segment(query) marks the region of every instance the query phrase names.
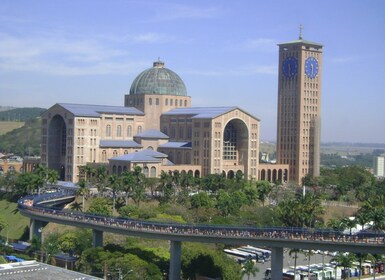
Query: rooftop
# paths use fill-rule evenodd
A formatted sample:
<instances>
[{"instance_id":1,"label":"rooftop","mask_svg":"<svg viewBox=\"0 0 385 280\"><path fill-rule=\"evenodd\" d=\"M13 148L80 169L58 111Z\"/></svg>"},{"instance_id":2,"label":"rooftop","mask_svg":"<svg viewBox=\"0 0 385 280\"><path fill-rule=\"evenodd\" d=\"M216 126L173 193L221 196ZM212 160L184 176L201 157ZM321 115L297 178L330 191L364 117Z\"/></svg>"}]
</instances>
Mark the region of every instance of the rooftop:
<instances>
[{"instance_id":1,"label":"rooftop","mask_svg":"<svg viewBox=\"0 0 385 280\"><path fill-rule=\"evenodd\" d=\"M70 112L76 116L89 117L100 117L104 113L110 114L125 115L144 115L143 112L133 107L116 106L98 105L78 104L62 103L56 104L62 107Z\"/></svg>"},{"instance_id":2,"label":"rooftop","mask_svg":"<svg viewBox=\"0 0 385 280\"><path fill-rule=\"evenodd\" d=\"M184 83L180 77L176 73L171 70L164 67L164 62L160 61L155 61L153 67L146 70L142 72L136 77L131 86L130 91L130 95L137 94L148 94L186 96L187 94L186 88Z\"/></svg>"},{"instance_id":3,"label":"rooftop","mask_svg":"<svg viewBox=\"0 0 385 280\"><path fill-rule=\"evenodd\" d=\"M161 162L163 158L167 158L167 155L153 150L148 149L140 151L112 158L110 160L118 161L137 162Z\"/></svg>"},{"instance_id":4,"label":"rooftop","mask_svg":"<svg viewBox=\"0 0 385 280\"><path fill-rule=\"evenodd\" d=\"M135 137L144 138L164 139L170 139L168 138L170 137L163 133L158 130L154 129L149 129L135 135Z\"/></svg>"},{"instance_id":5,"label":"rooftop","mask_svg":"<svg viewBox=\"0 0 385 280\"><path fill-rule=\"evenodd\" d=\"M201 107L181 108L177 108L169 111L165 113L162 114L164 115L190 115L194 116L191 118L214 118L239 108L235 106L230 106L232 107Z\"/></svg>"},{"instance_id":6,"label":"rooftop","mask_svg":"<svg viewBox=\"0 0 385 280\"><path fill-rule=\"evenodd\" d=\"M48 279L53 279L70 280L79 279L86 280L103 279L70 270L65 269L34 261L24 261L22 262L2 264L0 266L0 278L3 280L25 280Z\"/></svg>"},{"instance_id":7,"label":"rooftop","mask_svg":"<svg viewBox=\"0 0 385 280\"><path fill-rule=\"evenodd\" d=\"M136 142L132 140L100 140L100 147L103 148L142 148L142 145L141 145Z\"/></svg>"}]
</instances>

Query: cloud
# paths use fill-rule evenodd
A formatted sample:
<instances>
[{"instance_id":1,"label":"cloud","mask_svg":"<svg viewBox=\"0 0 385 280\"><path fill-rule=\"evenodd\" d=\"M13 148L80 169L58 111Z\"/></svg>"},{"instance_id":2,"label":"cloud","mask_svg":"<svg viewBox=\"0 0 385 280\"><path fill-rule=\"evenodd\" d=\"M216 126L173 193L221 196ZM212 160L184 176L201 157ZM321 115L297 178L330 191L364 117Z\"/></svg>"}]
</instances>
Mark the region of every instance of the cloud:
<instances>
[{"instance_id":1,"label":"cloud","mask_svg":"<svg viewBox=\"0 0 385 280\"><path fill-rule=\"evenodd\" d=\"M115 42L100 40L96 38L86 39L78 37L57 37L53 36L29 37L21 37L13 36L8 34L0 33L0 71L5 72L10 72L19 71L41 73L56 75L89 75L116 74L136 72L149 64L148 62L138 61L133 60L126 46L116 45ZM146 38L148 41L151 36Z\"/></svg>"},{"instance_id":2,"label":"cloud","mask_svg":"<svg viewBox=\"0 0 385 280\"><path fill-rule=\"evenodd\" d=\"M342 55L341 57L337 57L331 58L328 60L332 63L338 63L336 64L344 63L353 62L359 60L355 57L351 56L352 57L347 56L343 57Z\"/></svg>"},{"instance_id":3,"label":"cloud","mask_svg":"<svg viewBox=\"0 0 385 280\"><path fill-rule=\"evenodd\" d=\"M255 38L253 39L248 39L238 44L233 45L228 49L235 51L249 51L268 52L275 52L277 48L273 48L277 45L277 41L269 38Z\"/></svg>"},{"instance_id":4,"label":"cloud","mask_svg":"<svg viewBox=\"0 0 385 280\"><path fill-rule=\"evenodd\" d=\"M154 16L147 21L150 22L170 21L184 19L182 20L191 19L206 19L215 18L219 16L219 15L223 13L222 9L218 7L211 7L199 8L186 5L178 4L159 4L155 6Z\"/></svg>"},{"instance_id":5,"label":"cloud","mask_svg":"<svg viewBox=\"0 0 385 280\"><path fill-rule=\"evenodd\" d=\"M249 66L241 67L237 69L212 70L201 71L201 70L192 71L188 71L188 73L196 75L205 76L218 76L216 77L225 76L248 76L257 74L272 75L277 75L277 68L276 66L266 65L259 65L255 66Z\"/></svg>"}]
</instances>

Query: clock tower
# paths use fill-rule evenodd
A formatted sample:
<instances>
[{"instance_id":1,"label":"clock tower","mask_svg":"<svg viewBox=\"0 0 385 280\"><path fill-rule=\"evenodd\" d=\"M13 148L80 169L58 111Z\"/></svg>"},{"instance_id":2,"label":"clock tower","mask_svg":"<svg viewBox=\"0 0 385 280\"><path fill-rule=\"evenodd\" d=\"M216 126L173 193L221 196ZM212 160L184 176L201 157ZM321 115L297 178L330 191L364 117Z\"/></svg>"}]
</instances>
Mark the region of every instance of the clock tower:
<instances>
[{"instance_id":1,"label":"clock tower","mask_svg":"<svg viewBox=\"0 0 385 280\"><path fill-rule=\"evenodd\" d=\"M289 181L300 184L306 175L319 176L320 170L320 130L322 61L322 45L320 44L304 40L301 33L299 39L291 42L279 44L278 106L277 127L277 164L289 164L290 168L289 172L290 176Z\"/></svg>"}]
</instances>

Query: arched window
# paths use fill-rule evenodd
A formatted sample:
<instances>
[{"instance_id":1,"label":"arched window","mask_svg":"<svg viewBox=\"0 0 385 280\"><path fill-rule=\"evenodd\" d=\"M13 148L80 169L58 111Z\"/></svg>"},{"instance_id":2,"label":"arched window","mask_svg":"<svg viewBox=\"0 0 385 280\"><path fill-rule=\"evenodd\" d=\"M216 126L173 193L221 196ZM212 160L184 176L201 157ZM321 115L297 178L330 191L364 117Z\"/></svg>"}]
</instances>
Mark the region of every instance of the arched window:
<instances>
[{"instance_id":1,"label":"arched window","mask_svg":"<svg viewBox=\"0 0 385 280\"><path fill-rule=\"evenodd\" d=\"M149 105L152 105L152 98L149 98Z\"/></svg>"},{"instance_id":2,"label":"arched window","mask_svg":"<svg viewBox=\"0 0 385 280\"><path fill-rule=\"evenodd\" d=\"M182 126L180 126L179 131L179 138L184 138L184 127Z\"/></svg>"},{"instance_id":3,"label":"arched window","mask_svg":"<svg viewBox=\"0 0 385 280\"><path fill-rule=\"evenodd\" d=\"M117 137L121 137L122 135L122 129L121 125L118 125L117 128Z\"/></svg>"},{"instance_id":4,"label":"arched window","mask_svg":"<svg viewBox=\"0 0 385 280\"><path fill-rule=\"evenodd\" d=\"M142 127L140 126L138 126L137 130L137 134L141 133L142 131Z\"/></svg>"},{"instance_id":5,"label":"arched window","mask_svg":"<svg viewBox=\"0 0 385 280\"><path fill-rule=\"evenodd\" d=\"M151 167L150 172L150 177L156 177L156 169L153 165L153 167Z\"/></svg>"},{"instance_id":6,"label":"arched window","mask_svg":"<svg viewBox=\"0 0 385 280\"><path fill-rule=\"evenodd\" d=\"M173 106L173 99L170 99L170 106Z\"/></svg>"},{"instance_id":7,"label":"arched window","mask_svg":"<svg viewBox=\"0 0 385 280\"><path fill-rule=\"evenodd\" d=\"M185 100L184 103L184 107L187 107L187 100Z\"/></svg>"},{"instance_id":8,"label":"arched window","mask_svg":"<svg viewBox=\"0 0 385 280\"><path fill-rule=\"evenodd\" d=\"M107 161L107 155L106 150L103 150L102 153L102 161L105 161L103 162Z\"/></svg>"},{"instance_id":9,"label":"arched window","mask_svg":"<svg viewBox=\"0 0 385 280\"><path fill-rule=\"evenodd\" d=\"M165 106L168 106L168 98L166 98L165 101Z\"/></svg>"},{"instance_id":10,"label":"arched window","mask_svg":"<svg viewBox=\"0 0 385 280\"><path fill-rule=\"evenodd\" d=\"M127 135L128 137L132 137L132 127L130 124L127 128Z\"/></svg>"},{"instance_id":11,"label":"arched window","mask_svg":"<svg viewBox=\"0 0 385 280\"><path fill-rule=\"evenodd\" d=\"M147 177L149 176L149 169L146 165L143 169L144 176Z\"/></svg>"},{"instance_id":12,"label":"arched window","mask_svg":"<svg viewBox=\"0 0 385 280\"><path fill-rule=\"evenodd\" d=\"M178 101L179 100L175 99L175 104L176 108L178 105Z\"/></svg>"},{"instance_id":13,"label":"arched window","mask_svg":"<svg viewBox=\"0 0 385 280\"><path fill-rule=\"evenodd\" d=\"M182 107L182 102L184 101L180 100L179 102L179 106Z\"/></svg>"},{"instance_id":14,"label":"arched window","mask_svg":"<svg viewBox=\"0 0 385 280\"><path fill-rule=\"evenodd\" d=\"M106 128L106 135L107 137L111 137L111 125L107 125Z\"/></svg>"},{"instance_id":15,"label":"arched window","mask_svg":"<svg viewBox=\"0 0 385 280\"><path fill-rule=\"evenodd\" d=\"M159 98L156 98L156 105L159 105Z\"/></svg>"}]
</instances>

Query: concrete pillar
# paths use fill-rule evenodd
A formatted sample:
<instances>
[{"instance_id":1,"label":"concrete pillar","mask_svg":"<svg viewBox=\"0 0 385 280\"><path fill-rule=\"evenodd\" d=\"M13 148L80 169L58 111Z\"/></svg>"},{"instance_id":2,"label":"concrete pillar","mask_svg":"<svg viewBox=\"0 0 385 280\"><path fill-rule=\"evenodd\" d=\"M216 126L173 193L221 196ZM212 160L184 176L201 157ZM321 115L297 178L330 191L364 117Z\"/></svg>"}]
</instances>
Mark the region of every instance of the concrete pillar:
<instances>
[{"instance_id":1,"label":"concrete pillar","mask_svg":"<svg viewBox=\"0 0 385 280\"><path fill-rule=\"evenodd\" d=\"M181 242L179 241L171 241L170 248L170 263L169 276L169 280L180 280L181 278Z\"/></svg>"},{"instance_id":2,"label":"concrete pillar","mask_svg":"<svg viewBox=\"0 0 385 280\"><path fill-rule=\"evenodd\" d=\"M92 243L93 247L103 247L103 231L95 230L92 231L93 235Z\"/></svg>"},{"instance_id":3,"label":"concrete pillar","mask_svg":"<svg viewBox=\"0 0 385 280\"><path fill-rule=\"evenodd\" d=\"M283 268L283 248L281 247L274 247L272 248L271 263L271 280L282 280Z\"/></svg>"},{"instance_id":4,"label":"concrete pillar","mask_svg":"<svg viewBox=\"0 0 385 280\"><path fill-rule=\"evenodd\" d=\"M33 240L31 239L35 236L38 237L41 243L43 242L42 238L43 222L35 219L30 219L30 225L29 240Z\"/></svg>"}]
</instances>

